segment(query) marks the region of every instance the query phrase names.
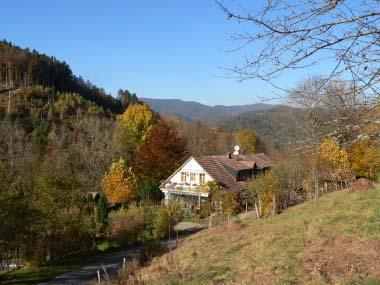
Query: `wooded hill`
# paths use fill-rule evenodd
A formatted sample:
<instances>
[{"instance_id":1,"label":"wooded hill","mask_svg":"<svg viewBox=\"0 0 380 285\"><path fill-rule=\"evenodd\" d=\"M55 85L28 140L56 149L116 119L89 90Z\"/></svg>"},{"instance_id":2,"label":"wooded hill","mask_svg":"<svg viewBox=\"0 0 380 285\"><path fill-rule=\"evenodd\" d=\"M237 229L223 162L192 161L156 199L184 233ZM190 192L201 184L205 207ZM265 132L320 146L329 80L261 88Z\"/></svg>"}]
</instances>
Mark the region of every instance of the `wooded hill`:
<instances>
[{"instance_id":1,"label":"wooded hill","mask_svg":"<svg viewBox=\"0 0 380 285\"><path fill-rule=\"evenodd\" d=\"M285 106L280 106L267 110L262 110L246 112L221 121L217 123L218 127L225 131L235 131L243 129L250 129L256 132L260 138L276 144L282 144L291 142L298 139L302 136L303 130L302 128L305 115L306 115L305 111L301 109Z\"/></svg>"},{"instance_id":2,"label":"wooded hill","mask_svg":"<svg viewBox=\"0 0 380 285\"><path fill-rule=\"evenodd\" d=\"M154 110L161 113L165 114L174 115L182 118L188 120L199 120L205 123L214 123L219 121L248 111L263 110L267 110L272 108L276 105L264 104L260 103L256 104L242 105L227 106L221 105L210 106L202 104L197 102L191 101L185 101L177 99L163 99L141 98L141 100L145 102Z\"/></svg>"},{"instance_id":3,"label":"wooded hill","mask_svg":"<svg viewBox=\"0 0 380 285\"><path fill-rule=\"evenodd\" d=\"M113 98L102 89L72 74L70 67L64 62L28 49L23 49L4 41L0 43L0 219L2 223L0 230L0 261L16 259L38 264L59 259L73 252L91 250L94 246L94 240L100 236L95 233L102 227L96 225L104 216L108 209L102 196L97 205L102 209L93 214L94 204L92 197L87 197L88 192L101 192L103 179L111 164L121 156L121 147L114 137L115 117L125 111L129 105L139 103L137 97L126 90L120 90L117 98Z\"/></svg>"},{"instance_id":4,"label":"wooded hill","mask_svg":"<svg viewBox=\"0 0 380 285\"><path fill-rule=\"evenodd\" d=\"M11 90L33 86L41 86L48 87L57 92L77 93L85 99L93 102L104 109L116 113L122 113L126 106L120 98L115 98L105 92L105 90L96 86L89 81L85 81L82 77L74 75L69 65L65 62L59 60L52 56L48 56L40 53L34 50L30 51L28 48L24 49L16 46L11 43L4 40L0 42L0 93Z\"/></svg>"},{"instance_id":5,"label":"wooded hill","mask_svg":"<svg viewBox=\"0 0 380 285\"><path fill-rule=\"evenodd\" d=\"M128 106L139 102L136 95L126 90L119 89L117 99L106 93L104 89L96 86L90 82L73 74L69 65L63 61L58 60L54 57L45 55L33 50L23 49L4 40L0 42L0 119L7 117L21 125L26 132L30 132L44 122L49 125L67 122L73 119L77 121L89 117L113 118L115 115L123 113Z\"/></svg>"}]
</instances>

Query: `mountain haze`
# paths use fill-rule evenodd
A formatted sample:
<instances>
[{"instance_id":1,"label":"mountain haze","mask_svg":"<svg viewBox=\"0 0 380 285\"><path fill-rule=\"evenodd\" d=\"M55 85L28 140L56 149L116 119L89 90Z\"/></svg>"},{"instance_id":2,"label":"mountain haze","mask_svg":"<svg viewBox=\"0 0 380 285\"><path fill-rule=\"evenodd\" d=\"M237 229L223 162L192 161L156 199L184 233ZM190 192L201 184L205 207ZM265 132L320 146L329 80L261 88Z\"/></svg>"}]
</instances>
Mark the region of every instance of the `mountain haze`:
<instances>
[{"instance_id":1,"label":"mountain haze","mask_svg":"<svg viewBox=\"0 0 380 285\"><path fill-rule=\"evenodd\" d=\"M175 115L185 119L195 119L203 121L203 122L212 123L243 113L248 111L263 110L267 110L276 106L274 105L260 103L256 104L242 105L228 106L220 105L210 106L202 104L197 102L191 101L185 101L178 99L163 99L141 98L140 100L145 102L154 110L160 113Z\"/></svg>"}]
</instances>

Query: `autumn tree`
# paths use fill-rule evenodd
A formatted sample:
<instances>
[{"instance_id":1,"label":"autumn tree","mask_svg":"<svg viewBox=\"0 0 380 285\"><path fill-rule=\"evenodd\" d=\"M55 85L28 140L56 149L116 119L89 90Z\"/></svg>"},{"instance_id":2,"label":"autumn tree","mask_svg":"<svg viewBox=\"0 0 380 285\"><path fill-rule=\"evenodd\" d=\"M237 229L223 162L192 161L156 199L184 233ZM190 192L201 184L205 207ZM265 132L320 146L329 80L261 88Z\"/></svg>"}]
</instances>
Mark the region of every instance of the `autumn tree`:
<instances>
[{"instance_id":1,"label":"autumn tree","mask_svg":"<svg viewBox=\"0 0 380 285\"><path fill-rule=\"evenodd\" d=\"M258 177L250 181L248 186L248 190L251 194L254 201L255 208L257 216L259 217L270 214L270 213L275 214L277 211L277 201L276 201L280 188L279 182L277 177L271 172L269 172Z\"/></svg>"},{"instance_id":2,"label":"autumn tree","mask_svg":"<svg viewBox=\"0 0 380 285\"><path fill-rule=\"evenodd\" d=\"M112 164L109 171L104 178L103 183L103 190L107 196L107 200L111 203L126 204L130 202L134 199L135 183L135 178L131 168L126 166L124 160L120 159L119 161Z\"/></svg>"},{"instance_id":3,"label":"autumn tree","mask_svg":"<svg viewBox=\"0 0 380 285\"><path fill-rule=\"evenodd\" d=\"M134 165L134 168L138 177L142 179L152 179L159 181L168 177L174 170L178 168L185 158L187 154L186 147L186 141L178 136L176 130L170 127L165 122L161 122L153 126L143 145L139 148Z\"/></svg>"},{"instance_id":4,"label":"autumn tree","mask_svg":"<svg viewBox=\"0 0 380 285\"><path fill-rule=\"evenodd\" d=\"M247 129L243 130L241 130L236 132L236 141L244 153L249 154L257 153L256 152L257 137L255 132L251 130Z\"/></svg>"},{"instance_id":5,"label":"autumn tree","mask_svg":"<svg viewBox=\"0 0 380 285\"><path fill-rule=\"evenodd\" d=\"M333 179L335 179L338 181L346 180L346 178L349 173L350 169L350 165L348 153L346 149L340 147L340 146L335 140L329 139L325 139L322 143L319 148L318 156L317 157L322 165L321 169L329 172Z\"/></svg>"},{"instance_id":6,"label":"autumn tree","mask_svg":"<svg viewBox=\"0 0 380 285\"><path fill-rule=\"evenodd\" d=\"M146 139L150 130L157 119L156 115L151 111L147 105L143 104L135 104L129 106L127 110L121 115L117 118L117 122L114 134L116 140L119 144L120 149L122 150L122 154L125 160L129 163L134 160L136 152Z\"/></svg>"},{"instance_id":7,"label":"autumn tree","mask_svg":"<svg viewBox=\"0 0 380 285\"><path fill-rule=\"evenodd\" d=\"M237 193L232 191L224 190L222 190L214 194L212 198L214 200L213 201L217 203L219 202L221 207L221 211L223 214L227 216L227 220L230 220L231 216L232 216L237 213L238 208Z\"/></svg>"},{"instance_id":8,"label":"autumn tree","mask_svg":"<svg viewBox=\"0 0 380 285\"><path fill-rule=\"evenodd\" d=\"M379 175L380 171L380 148L370 144L372 143L368 140L360 140L353 145L350 150L350 160L352 167L352 169L355 173L357 177L364 177L370 179L375 179Z\"/></svg>"}]
</instances>

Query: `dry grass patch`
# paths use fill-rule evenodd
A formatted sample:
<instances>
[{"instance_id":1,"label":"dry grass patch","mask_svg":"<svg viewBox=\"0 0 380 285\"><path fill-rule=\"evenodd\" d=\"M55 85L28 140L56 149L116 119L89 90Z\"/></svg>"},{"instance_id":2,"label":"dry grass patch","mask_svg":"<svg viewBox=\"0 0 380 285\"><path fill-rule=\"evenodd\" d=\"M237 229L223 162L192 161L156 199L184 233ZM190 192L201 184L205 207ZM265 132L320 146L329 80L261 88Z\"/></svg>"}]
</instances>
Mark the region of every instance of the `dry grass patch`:
<instances>
[{"instance_id":1,"label":"dry grass patch","mask_svg":"<svg viewBox=\"0 0 380 285\"><path fill-rule=\"evenodd\" d=\"M369 276L380 278L380 241L368 241L357 237L343 236L331 236L322 244L311 244L299 257L302 262L305 269L305 282L310 282L315 279L335 284L347 280L358 278L365 278Z\"/></svg>"},{"instance_id":2,"label":"dry grass patch","mask_svg":"<svg viewBox=\"0 0 380 285\"><path fill-rule=\"evenodd\" d=\"M143 268L139 272L145 282L155 284L317 284L345 284L350 281L354 284L376 284L380 279L379 273L380 255L379 245L380 239L380 212L379 208L380 190L372 190L354 193L343 191L321 197L317 207L312 203L306 203L292 208L277 216L258 220L248 220L241 222L231 222L196 234L184 240L177 249L159 258L154 259L149 267ZM368 278L374 278L374 282L365 283Z\"/></svg>"}]
</instances>

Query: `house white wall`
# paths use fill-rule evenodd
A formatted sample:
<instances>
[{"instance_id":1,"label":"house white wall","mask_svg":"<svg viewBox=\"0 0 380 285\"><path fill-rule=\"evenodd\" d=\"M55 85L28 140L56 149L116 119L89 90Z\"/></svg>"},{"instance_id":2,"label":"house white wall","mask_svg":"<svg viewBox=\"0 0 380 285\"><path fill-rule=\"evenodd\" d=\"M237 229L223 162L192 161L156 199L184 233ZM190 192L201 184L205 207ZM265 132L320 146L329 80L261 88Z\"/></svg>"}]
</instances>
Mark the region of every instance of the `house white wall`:
<instances>
[{"instance_id":1,"label":"house white wall","mask_svg":"<svg viewBox=\"0 0 380 285\"><path fill-rule=\"evenodd\" d=\"M192 157L189 161L178 170L177 170L176 174L169 179L166 183L179 183L177 184L183 183L181 180L181 173L183 172L187 173L186 178L186 182L189 183L199 185L199 174L205 174L205 182L213 181L213 178L208 174L206 172L198 162L193 158ZM190 181L190 173L194 173L195 175L195 181Z\"/></svg>"}]
</instances>

